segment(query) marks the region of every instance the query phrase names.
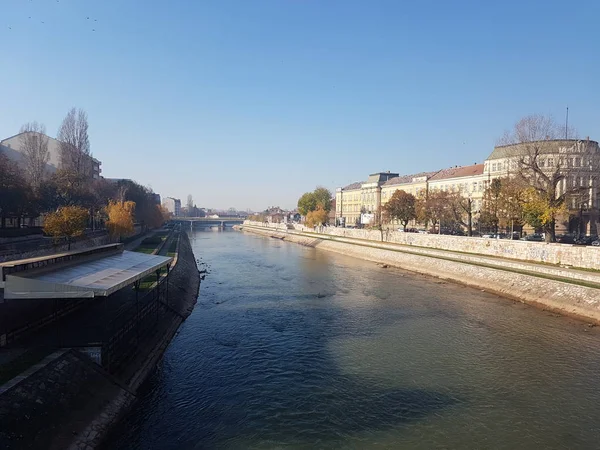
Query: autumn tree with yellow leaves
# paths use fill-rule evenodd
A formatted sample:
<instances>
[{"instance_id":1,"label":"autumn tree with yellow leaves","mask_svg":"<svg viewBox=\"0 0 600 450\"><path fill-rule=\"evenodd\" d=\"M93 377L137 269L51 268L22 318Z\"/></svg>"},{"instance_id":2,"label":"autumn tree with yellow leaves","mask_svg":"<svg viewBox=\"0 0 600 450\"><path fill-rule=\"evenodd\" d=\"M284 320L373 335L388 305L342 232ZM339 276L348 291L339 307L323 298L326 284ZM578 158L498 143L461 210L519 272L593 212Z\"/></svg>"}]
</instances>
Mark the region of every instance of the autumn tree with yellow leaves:
<instances>
[{"instance_id":1,"label":"autumn tree with yellow leaves","mask_svg":"<svg viewBox=\"0 0 600 450\"><path fill-rule=\"evenodd\" d=\"M44 232L47 234L56 238L61 237L67 237L69 251L72 238L83 234L86 228L89 216L89 211L85 208L77 206L64 206L57 209L57 211L49 213L44 217Z\"/></svg>"},{"instance_id":2,"label":"autumn tree with yellow leaves","mask_svg":"<svg viewBox=\"0 0 600 450\"><path fill-rule=\"evenodd\" d=\"M136 203L132 201L116 201L110 200L106 208L106 211L108 218L106 225L111 236L119 241L122 236L133 233L134 229L134 219L133 221L135 207Z\"/></svg>"},{"instance_id":3,"label":"autumn tree with yellow leaves","mask_svg":"<svg viewBox=\"0 0 600 450\"><path fill-rule=\"evenodd\" d=\"M325 209L322 204L318 204L317 209L308 212L306 216L306 221L305 219L306 226L311 227L322 225L326 223L328 219L328 213Z\"/></svg>"}]
</instances>

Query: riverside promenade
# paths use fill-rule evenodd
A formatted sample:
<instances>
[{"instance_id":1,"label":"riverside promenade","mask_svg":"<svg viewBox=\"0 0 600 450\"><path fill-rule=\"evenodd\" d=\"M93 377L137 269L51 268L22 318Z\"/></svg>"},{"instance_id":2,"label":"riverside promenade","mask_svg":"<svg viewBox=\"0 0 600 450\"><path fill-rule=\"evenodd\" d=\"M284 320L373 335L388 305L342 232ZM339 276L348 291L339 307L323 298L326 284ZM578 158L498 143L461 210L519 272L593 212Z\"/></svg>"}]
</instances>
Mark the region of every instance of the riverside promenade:
<instances>
[{"instance_id":1,"label":"riverside promenade","mask_svg":"<svg viewBox=\"0 0 600 450\"><path fill-rule=\"evenodd\" d=\"M560 313L600 323L600 255L600 249L570 245L449 236L423 235L390 231L362 230L323 227L316 231L297 224L290 228L282 224L268 224L246 221L241 228L245 231L268 235L273 237L344 254L376 262L384 266L389 265L475 287ZM568 264L580 262L579 266Z\"/></svg>"}]
</instances>

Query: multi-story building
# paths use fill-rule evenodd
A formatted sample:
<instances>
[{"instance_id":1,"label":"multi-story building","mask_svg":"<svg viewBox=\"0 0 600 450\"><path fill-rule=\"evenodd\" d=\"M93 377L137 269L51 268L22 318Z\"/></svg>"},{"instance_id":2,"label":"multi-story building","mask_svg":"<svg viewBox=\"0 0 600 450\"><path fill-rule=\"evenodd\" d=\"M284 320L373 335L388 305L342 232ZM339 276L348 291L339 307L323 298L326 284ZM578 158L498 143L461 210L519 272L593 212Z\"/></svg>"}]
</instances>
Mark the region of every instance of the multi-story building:
<instances>
[{"instance_id":1,"label":"multi-story building","mask_svg":"<svg viewBox=\"0 0 600 450\"><path fill-rule=\"evenodd\" d=\"M165 197L162 202L162 204L173 216L177 217L181 216L181 203L180 199L178 199L171 197Z\"/></svg>"},{"instance_id":2,"label":"multi-story building","mask_svg":"<svg viewBox=\"0 0 600 450\"><path fill-rule=\"evenodd\" d=\"M373 220L373 216L381 206L381 193L383 184L393 178L398 177L398 173L392 173L389 171L371 174L366 181L354 183L343 188L336 189L336 195L335 199L336 207L336 216L341 223L351 225L362 223L369 223Z\"/></svg>"},{"instance_id":3,"label":"multi-story building","mask_svg":"<svg viewBox=\"0 0 600 450\"><path fill-rule=\"evenodd\" d=\"M48 156L48 161L46 165L46 172L49 174L55 173L58 169L64 168L64 160L62 156L61 146L61 142L51 137L33 132L24 132L0 141L0 151L4 154L11 160L15 161L20 167L24 168L26 164L26 152L24 146L24 135L34 133L47 140ZM84 159L83 163L88 167L87 171L93 179L99 179L101 172L101 162L90 155L84 155Z\"/></svg>"},{"instance_id":4,"label":"multi-story building","mask_svg":"<svg viewBox=\"0 0 600 450\"><path fill-rule=\"evenodd\" d=\"M495 147L483 164L476 164L469 166L457 166L437 171L400 176L388 172L370 175L366 182L357 182L336 190L336 218L338 223L353 225L361 222L361 213L373 213L385 204L397 190L403 190L418 197L433 191L449 191L458 192L472 200L472 212L475 218L482 209L485 191L493 179L511 177L522 171L524 163L535 161L539 169L546 175L558 177L557 195L565 195L566 204L570 212L570 223L559 225L556 232L580 230L590 234L596 233L600 206L600 147L595 140L550 140L500 146Z\"/></svg>"},{"instance_id":5,"label":"multi-story building","mask_svg":"<svg viewBox=\"0 0 600 450\"><path fill-rule=\"evenodd\" d=\"M600 148L598 142L586 138L585 140L571 139L547 140L500 146L496 146L485 162L484 172L489 179L514 176L524 164L534 164L539 172L550 178L556 178L558 182L555 195L565 196L565 203L570 213L569 223L558 223L556 232L573 231L589 234L596 234L598 230L598 211L600 207L600 198L598 194L600 189L599 177L600 173ZM536 176L533 169L528 171L532 177Z\"/></svg>"}]
</instances>

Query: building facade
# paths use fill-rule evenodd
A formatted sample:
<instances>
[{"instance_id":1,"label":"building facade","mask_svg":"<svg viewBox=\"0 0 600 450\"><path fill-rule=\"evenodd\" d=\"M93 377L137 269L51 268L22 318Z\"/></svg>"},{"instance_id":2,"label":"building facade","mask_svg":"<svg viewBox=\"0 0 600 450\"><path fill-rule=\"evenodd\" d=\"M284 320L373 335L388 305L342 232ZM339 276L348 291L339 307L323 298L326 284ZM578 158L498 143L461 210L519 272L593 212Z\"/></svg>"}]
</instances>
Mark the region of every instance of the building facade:
<instances>
[{"instance_id":1,"label":"building facade","mask_svg":"<svg viewBox=\"0 0 600 450\"><path fill-rule=\"evenodd\" d=\"M61 142L51 137L32 132L21 133L0 141L0 151L4 154L11 160L15 162L23 169L26 164L26 158L23 139L26 134L35 134L47 139L48 159L46 166L46 174L52 174L64 167L61 148ZM90 155L84 155L84 159L83 163L87 166L86 172L89 173L91 178L95 179L99 179L101 174L101 162Z\"/></svg>"},{"instance_id":2,"label":"building facade","mask_svg":"<svg viewBox=\"0 0 600 450\"><path fill-rule=\"evenodd\" d=\"M569 211L569 218L557 226L556 232L579 232L590 234L596 234L599 228L600 191L600 149L597 141L569 139L571 140L551 140L501 146L496 146L483 164L476 164L469 166L456 166L432 172L426 172L401 176L387 172L370 175L367 181L354 183L336 190L336 222L340 224L353 225L361 223L361 214L375 212L387 203L396 190L402 190L417 197L421 197L435 191L457 192L471 200L473 217L476 221L483 207L485 192L493 179L516 176L527 163L535 162L541 171L551 177L559 177L557 195L565 195L565 203Z\"/></svg>"},{"instance_id":3,"label":"building facade","mask_svg":"<svg viewBox=\"0 0 600 450\"><path fill-rule=\"evenodd\" d=\"M173 216L178 217L182 216L181 215L181 203L180 199L178 199L171 197L166 197L162 200L162 204Z\"/></svg>"}]
</instances>

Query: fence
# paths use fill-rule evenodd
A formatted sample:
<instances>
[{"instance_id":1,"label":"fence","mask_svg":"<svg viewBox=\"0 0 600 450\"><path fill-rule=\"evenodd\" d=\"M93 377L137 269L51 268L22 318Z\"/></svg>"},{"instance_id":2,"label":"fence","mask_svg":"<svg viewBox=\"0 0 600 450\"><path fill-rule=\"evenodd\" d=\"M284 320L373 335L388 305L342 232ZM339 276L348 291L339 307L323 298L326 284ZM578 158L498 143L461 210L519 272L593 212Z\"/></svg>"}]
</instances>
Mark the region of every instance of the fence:
<instances>
[{"instance_id":1,"label":"fence","mask_svg":"<svg viewBox=\"0 0 600 450\"><path fill-rule=\"evenodd\" d=\"M131 357L136 354L146 338L157 328L159 320L170 310L168 303L168 276L161 279L152 290L137 299L136 304L124 311L112 321L106 338L102 344L101 355L102 366L111 372L115 372Z\"/></svg>"}]
</instances>

